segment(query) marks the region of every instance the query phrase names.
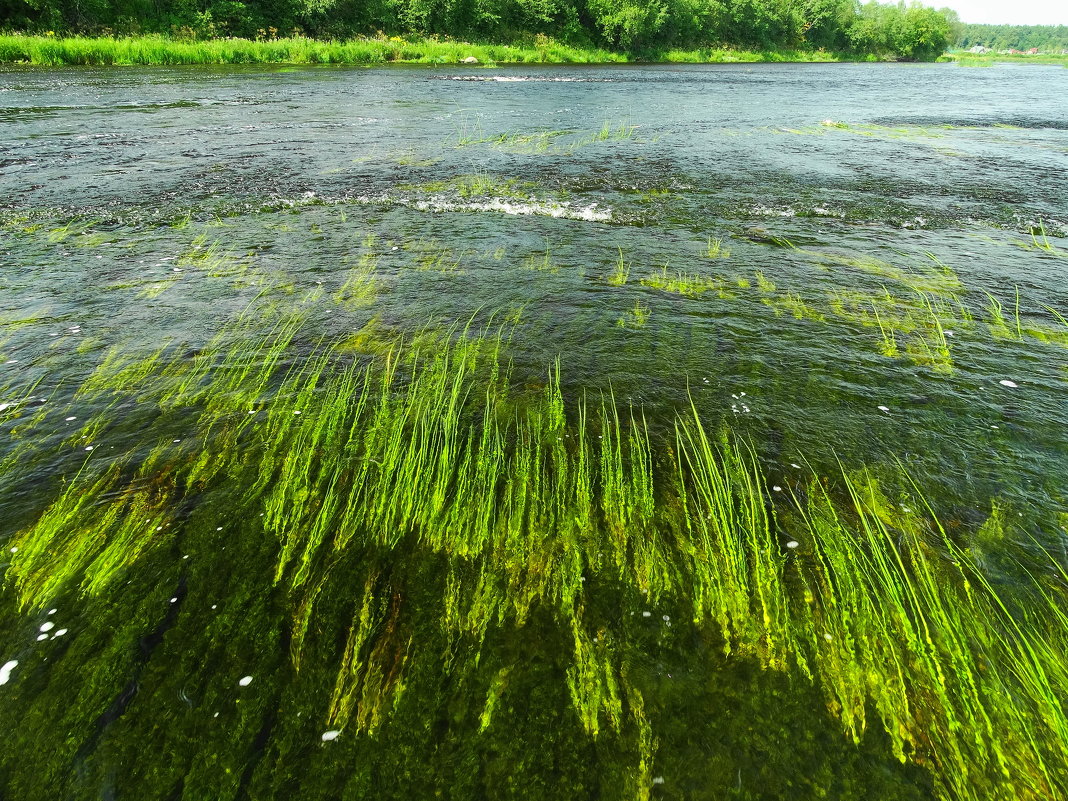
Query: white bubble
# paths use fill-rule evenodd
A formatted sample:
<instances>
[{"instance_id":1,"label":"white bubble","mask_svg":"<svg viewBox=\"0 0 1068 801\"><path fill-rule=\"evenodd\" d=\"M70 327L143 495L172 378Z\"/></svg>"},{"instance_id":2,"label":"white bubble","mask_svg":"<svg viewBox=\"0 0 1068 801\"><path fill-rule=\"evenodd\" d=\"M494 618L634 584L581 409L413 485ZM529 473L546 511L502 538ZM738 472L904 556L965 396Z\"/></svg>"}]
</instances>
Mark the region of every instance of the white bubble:
<instances>
[{"instance_id":1,"label":"white bubble","mask_svg":"<svg viewBox=\"0 0 1068 801\"><path fill-rule=\"evenodd\" d=\"M795 549L799 546L799 542L795 540L791 540L786 543L786 547L791 549Z\"/></svg>"},{"instance_id":2,"label":"white bubble","mask_svg":"<svg viewBox=\"0 0 1068 801\"><path fill-rule=\"evenodd\" d=\"M94 446L90 445L85 448L85 451L92 451L94 448Z\"/></svg>"},{"instance_id":3,"label":"white bubble","mask_svg":"<svg viewBox=\"0 0 1068 801\"><path fill-rule=\"evenodd\" d=\"M327 742L335 740L339 736L340 732L339 730L328 730L321 735L322 742Z\"/></svg>"},{"instance_id":4,"label":"white bubble","mask_svg":"<svg viewBox=\"0 0 1068 801\"><path fill-rule=\"evenodd\" d=\"M69 631L65 628L61 628L56 631L53 635L53 639L60 637L64 635Z\"/></svg>"},{"instance_id":5,"label":"white bubble","mask_svg":"<svg viewBox=\"0 0 1068 801\"><path fill-rule=\"evenodd\" d=\"M877 407L879 410L884 412L889 413L890 409L887 406L881 405Z\"/></svg>"},{"instance_id":6,"label":"white bubble","mask_svg":"<svg viewBox=\"0 0 1068 801\"><path fill-rule=\"evenodd\" d=\"M69 416L64 419L68 422L76 420L78 418L75 416Z\"/></svg>"},{"instance_id":7,"label":"white bubble","mask_svg":"<svg viewBox=\"0 0 1068 801\"><path fill-rule=\"evenodd\" d=\"M244 677L239 680L239 686L245 687L251 684L253 680L253 676L249 675Z\"/></svg>"},{"instance_id":8,"label":"white bubble","mask_svg":"<svg viewBox=\"0 0 1068 801\"><path fill-rule=\"evenodd\" d=\"M39 627L39 631L43 632L47 632L54 628L55 624L50 621L44 623Z\"/></svg>"},{"instance_id":9,"label":"white bubble","mask_svg":"<svg viewBox=\"0 0 1068 801\"><path fill-rule=\"evenodd\" d=\"M50 616L54 614L59 610L55 608L51 608L46 614Z\"/></svg>"},{"instance_id":10,"label":"white bubble","mask_svg":"<svg viewBox=\"0 0 1068 801\"><path fill-rule=\"evenodd\" d=\"M781 491L781 487L778 485L774 485L773 487L773 491L779 492Z\"/></svg>"},{"instance_id":11,"label":"white bubble","mask_svg":"<svg viewBox=\"0 0 1068 801\"><path fill-rule=\"evenodd\" d=\"M1012 381L1007 379L999 380L999 384L1000 384L1006 387L1013 388L1019 387L1016 383Z\"/></svg>"},{"instance_id":12,"label":"white bubble","mask_svg":"<svg viewBox=\"0 0 1068 801\"><path fill-rule=\"evenodd\" d=\"M648 618L652 616L652 613L649 611L643 611L643 614L642 612L643 617Z\"/></svg>"}]
</instances>

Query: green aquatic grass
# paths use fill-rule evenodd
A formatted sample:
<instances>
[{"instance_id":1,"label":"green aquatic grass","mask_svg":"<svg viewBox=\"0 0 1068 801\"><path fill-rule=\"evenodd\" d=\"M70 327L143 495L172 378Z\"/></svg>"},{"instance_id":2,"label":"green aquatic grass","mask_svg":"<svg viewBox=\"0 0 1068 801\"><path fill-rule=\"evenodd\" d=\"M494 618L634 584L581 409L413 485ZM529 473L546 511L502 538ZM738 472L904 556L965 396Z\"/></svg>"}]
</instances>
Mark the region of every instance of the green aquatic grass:
<instances>
[{"instance_id":1,"label":"green aquatic grass","mask_svg":"<svg viewBox=\"0 0 1068 801\"><path fill-rule=\"evenodd\" d=\"M553 150L558 140L573 133L569 130L552 130L531 132L511 131L493 135L486 135L479 126L473 131L462 128L455 143L456 148L484 144L505 152L538 154L547 153Z\"/></svg>"},{"instance_id":2,"label":"green aquatic grass","mask_svg":"<svg viewBox=\"0 0 1068 801\"><path fill-rule=\"evenodd\" d=\"M1043 224L1040 224L1037 232L1032 229L1030 248L1064 258L1068 258L1068 250L1061 248L1050 242Z\"/></svg>"},{"instance_id":3,"label":"green aquatic grass","mask_svg":"<svg viewBox=\"0 0 1068 801\"><path fill-rule=\"evenodd\" d=\"M871 256L798 249L799 253L821 265L850 267L881 279L892 281L914 292L947 297L955 297L963 291L964 285L955 271L932 254L926 254L934 266L930 267L924 264L908 267L901 267Z\"/></svg>"},{"instance_id":4,"label":"green aquatic grass","mask_svg":"<svg viewBox=\"0 0 1068 801\"><path fill-rule=\"evenodd\" d=\"M508 357L508 330L489 325L425 329L403 338L374 323L360 339L307 338L307 317L329 295L320 287L289 301L262 295L195 354L109 352L79 391L79 403L102 409L82 435L110 442L119 410L155 421L142 438L112 450L83 451L48 505L14 536L7 582L23 611L40 610L67 592L98 599L119 592L141 563L174 548L191 514L214 493L227 492L229 510L271 555L269 583L290 617L289 658L296 670L308 670L309 648L321 648L331 601L343 589L353 602L328 663L337 668L320 712L322 725L358 737L382 733L433 656L420 649L419 625L443 632L450 676L485 690L477 727L490 734L510 683L506 665L479 672L497 631L548 617L570 646L559 680L589 738L624 737L630 745L635 787L650 788L658 738L647 695L628 671L628 621L598 621L593 611L601 594L614 587L632 610L672 609L675 625L714 643L723 654L812 684L848 736L859 742L868 728L882 728L895 756L925 766L945 799L1064 798L1068 792L1068 725L1061 705L1068 679L1061 655L1068 639L1063 585L1041 578L1012 595L991 578L960 530L950 535L902 472L804 471L774 486L748 439L708 426L693 403L655 430L640 407L620 404L611 392L564 395L558 364L548 365L540 381L516 381ZM417 560L432 560L441 579L418 605L402 592L394 571ZM1011 525L996 506L982 540ZM184 432L179 441L153 432L169 426ZM936 317L935 299L921 303Z\"/></svg>"},{"instance_id":5,"label":"green aquatic grass","mask_svg":"<svg viewBox=\"0 0 1068 801\"><path fill-rule=\"evenodd\" d=\"M621 246L618 250L618 258L615 263L613 271L606 280L608 284L614 286L624 286L629 278L630 268L629 264L625 260Z\"/></svg>"},{"instance_id":6,"label":"green aquatic grass","mask_svg":"<svg viewBox=\"0 0 1068 801\"><path fill-rule=\"evenodd\" d=\"M645 327L651 315L651 310L642 303L640 299L637 299L633 307L620 316L617 321L617 326L621 328L628 328L635 329Z\"/></svg>"},{"instance_id":7,"label":"green aquatic grass","mask_svg":"<svg viewBox=\"0 0 1068 801\"><path fill-rule=\"evenodd\" d=\"M470 254L465 251L457 251L435 240L421 240L404 244L404 250L411 252L415 255L415 265L418 270L445 273L454 273L462 271L461 266L465 257Z\"/></svg>"},{"instance_id":8,"label":"green aquatic grass","mask_svg":"<svg viewBox=\"0 0 1068 801\"><path fill-rule=\"evenodd\" d=\"M960 301L921 292L894 294L884 285L881 292L873 292L857 289L832 291L827 294L829 310L833 317L851 324L878 329L877 348L882 355L893 358L905 355L915 364L928 367L937 372L950 373L954 367L950 337L955 336L956 329L965 330L971 326L972 315Z\"/></svg>"},{"instance_id":9,"label":"green aquatic grass","mask_svg":"<svg viewBox=\"0 0 1068 801\"><path fill-rule=\"evenodd\" d=\"M884 323L879 313L878 305L872 302L872 310L878 327L880 332L880 351L884 356L891 357L895 357L899 354L894 328L890 325Z\"/></svg>"},{"instance_id":10,"label":"green aquatic grass","mask_svg":"<svg viewBox=\"0 0 1068 801\"><path fill-rule=\"evenodd\" d=\"M641 284L659 290L689 297L698 297L710 291L714 291L721 288L720 283L713 278L690 273L680 270L672 271L668 264L664 264L658 269L641 279Z\"/></svg>"},{"instance_id":11,"label":"green aquatic grass","mask_svg":"<svg viewBox=\"0 0 1068 801\"><path fill-rule=\"evenodd\" d=\"M705 249L705 256L710 259L728 258L731 254L730 249L723 244L722 238L715 238L709 237Z\"/></svg>"}]
</instances>

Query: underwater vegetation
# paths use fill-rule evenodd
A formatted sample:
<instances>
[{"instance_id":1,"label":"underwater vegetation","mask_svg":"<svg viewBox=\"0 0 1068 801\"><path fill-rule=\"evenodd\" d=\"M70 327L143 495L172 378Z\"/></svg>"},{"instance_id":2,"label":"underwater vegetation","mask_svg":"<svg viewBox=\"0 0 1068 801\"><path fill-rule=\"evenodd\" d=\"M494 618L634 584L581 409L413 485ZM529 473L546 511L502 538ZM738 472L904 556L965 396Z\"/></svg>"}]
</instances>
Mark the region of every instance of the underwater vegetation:
<instances>
[{"instance_id":1,"label":"underwater vegetation","mask_svg":"<svg viewBox=\"0 0 1068 801\"><path fill-rule=\"evenodd\" d=\"M656 625L660 638L691 637L706 643L708 663L687 666L713 683L723 660L786 676L811 690L846 740L859 746L875 730L894 759L923 768L938 798L1068 798L1068 724L1063 705L1068 684L1065 568L1042 548L1011 589L991 577L979 545L1013 535L1011 519L996 499L988 519L971 532L945 526L904 470L792 467L774 482L746 437L707 425L692 402L653 429L640 405L620 403L611 392L564 394L557 363L545 364L541 382L516 381L509 356L513 325L428 326L407 336L374 320L344 339L309 335L308 319L325 293L321 287L280 300L264 292L196 352L110 350L76 391L70 406L100 410L72 428L62 450L75 456L9 540L3 599L22 618L37 620L51 608L95 603L119 605L152 564L177 580L169 625L180 625L186 609L223 601L200 593L206 565L229 564L236 614L253 614L265 602L286 621L269 645L244 643L231 656L268 651L261 665L301 688L300 676L320 676L299 705L320 740L378 741L395 720L405 732L437 700L427 676L442 675L485 703L473 713L479 736L493 737L528 656L500 651L503 634L528 628L560 644L561 672L552 675L573 716L554 724L594 742L621 742L623 796L644 799L659 782L659 732L666 726L655 686L633 671L636 625ZM39 416L28 416L12 433L16 457L5 461L0 490L9 497L49 454L33 447ZM88 719L107 713L106 675L126 658L107 647L81 667L93 676L79 701ZM373 256L351 268L335 300L364 309L376 291ZM10 788L32 787L32 769L6 764ZM638 300L619 325L644 327L650 311ZM200 240L189 260L213 264L219 253ZM36 675L25 663L10 669L14 688ZM63 635L82 654L91 630ZM214 638L241 630L221 615ZM87 745L75 736L67 747L73 760ZM263 586L268 602L243 593L245 587ZM210 770L198 767L188 781L209 782ZM890 317L871 307L885 338ZM234 687L258 686L251 669ZM41 726L31 709L22 725Z\"/></svg>"}]
</instances>

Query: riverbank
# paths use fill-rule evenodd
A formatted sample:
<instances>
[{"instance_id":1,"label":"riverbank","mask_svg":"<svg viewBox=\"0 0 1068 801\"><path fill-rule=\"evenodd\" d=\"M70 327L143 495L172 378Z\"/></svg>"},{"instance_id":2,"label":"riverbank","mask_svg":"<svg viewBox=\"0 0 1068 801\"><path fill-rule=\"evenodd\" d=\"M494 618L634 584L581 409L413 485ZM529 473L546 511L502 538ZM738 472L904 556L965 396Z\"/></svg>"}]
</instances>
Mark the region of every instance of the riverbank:
<instances>
[{"instance_id":1,"label":"riverbank","mask_svg":"<svg viewBox=\"0 0 1068 801\"><path fill-rule=\"evenodd\" d=\"M939 61L951 61L964 66L973 66L977 67L990 66L996 63L1034 64L1045 65L1061 65L1068 66L1068 54L1031 54L1021 53L1007 54L989 53L979 54L967 52L950 52L941 57Z\"/></svg>"},{"instance_id":2,"label":"riverbank","mask_svg":"<svg viewBox=\"0 0 1068 801\"><path fill-rule=\"evenodd\" d=\"M864 56L837 54L824 51L750 51L725 48L707 48L692 50L670 50L660 53L631 54L592 48L575 48L549 39L537 46L481 44L456 41L406 40L395 37L326 41L301 37L258 40L231 38L196 41L183 41L160 36L125 37L121 38L0 35L0 63L26 63L45 66L90 65L289 64L475 63L483 64L530 63L622 63L638 61L660 61L680 63L797 62L828 62L865 60Z\"/></svg>"}]
</instances>

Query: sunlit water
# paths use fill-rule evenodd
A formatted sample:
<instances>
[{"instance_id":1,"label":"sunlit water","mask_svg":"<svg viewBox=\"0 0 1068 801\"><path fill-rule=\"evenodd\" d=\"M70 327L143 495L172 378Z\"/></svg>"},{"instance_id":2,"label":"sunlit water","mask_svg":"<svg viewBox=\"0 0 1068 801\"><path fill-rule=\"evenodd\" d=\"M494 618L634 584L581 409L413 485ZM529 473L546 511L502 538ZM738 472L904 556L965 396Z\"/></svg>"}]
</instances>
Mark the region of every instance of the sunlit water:
<instances>
[{"instance_id":1,"label":"sunlit water","mask_svg":"<svg viewBox=\"0 0 1068 801\"><path fill-rule=\"evenodd\" d=\"M263 289L263 281L212 280L211 271L243 270L300 294L322 283L325 298L304 338L339 338L368 324L409 333L427 326L518 320L507 350L521 385L539 386L557 357L566 394L612 392L619 403L644 407L654 433L691 400L705 419L749 434L773 480L789 483L797 464L903 465L950 525L976 526L999 498L1019 520L1018 549L1033 539L1062 554L1068 451L1068 110L1068 70L1052 66L734 65L689 67L446 69L7 69L0 74L0 420L12 439L28 410L50 409L36 461L15 480L0 478L0 541L33 519L94 447L96 458L184 433L138 421L107 442L65 440L99 409L78 409L73 392L113 346L147 354L165 343L193 354ZM492 737L477 734L485 697L438 675L409 678L419 708L404 707L372 738L338 735L319 720L325 679L305 665L299 682L286 658L288 616L261 552L237 537L192 560L217 563L199 573L177 552L148 561L110 598L83 601L74 591L54 612L17 613L6 595L0 627L0 719L10 722L0 769L0 794L14 798L537 798L638 797L645 791L672 798L923 798L931 792L923 770L887 759L877 730L855 748L804 680L726 662L701 636L670 628L660 608L631 628L631 669L646 685L657 744L651 789L619 784L636 755L578 729L562 679L568 638L546 618L504 635L495 659L529 665L504 702ZM381 286L371 306L354 313L330 302L360 259L372 264ZM189 514L206 530L229 526L227 497L208 497ZM391 567L413 578L432 566Z\"/></svg>"}]
</instances>

